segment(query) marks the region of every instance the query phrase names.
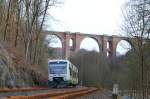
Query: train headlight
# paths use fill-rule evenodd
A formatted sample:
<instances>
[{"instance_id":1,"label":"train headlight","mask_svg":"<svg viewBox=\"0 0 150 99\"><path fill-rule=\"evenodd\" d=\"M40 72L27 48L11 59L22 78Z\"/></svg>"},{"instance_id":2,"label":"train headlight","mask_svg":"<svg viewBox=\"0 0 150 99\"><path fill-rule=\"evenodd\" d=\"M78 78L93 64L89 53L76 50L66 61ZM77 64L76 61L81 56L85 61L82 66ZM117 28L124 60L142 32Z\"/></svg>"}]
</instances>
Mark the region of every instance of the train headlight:
<instances>
[{"instance_id":1,"label":"train headlight","mask_svg":"<svg viewBox=\"0 0 150 99\"><path fill-rule=\"evenodd\" d=\"M52 81L53 79L53 77L49 77L49 80Z\"/></svg>"},{"instance_id":2,"label":"train headlight","mask_svg":"<svg viewBox=\"0 0 150 99\"><path fill-rule=\"evenodd\" d=\"M64 75L64 81L68 80L67 79Z\"/></svg>"}]
</instances>

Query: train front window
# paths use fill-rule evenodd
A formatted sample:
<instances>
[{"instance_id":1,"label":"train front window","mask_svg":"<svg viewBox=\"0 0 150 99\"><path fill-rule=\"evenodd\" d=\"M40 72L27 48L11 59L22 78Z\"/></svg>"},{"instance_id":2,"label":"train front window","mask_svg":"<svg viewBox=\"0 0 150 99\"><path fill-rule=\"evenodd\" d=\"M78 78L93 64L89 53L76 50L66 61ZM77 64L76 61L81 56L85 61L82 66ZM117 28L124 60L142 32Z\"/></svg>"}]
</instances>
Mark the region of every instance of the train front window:
<instances>
[{"instance_id":1,"label":"train front window","mask_svg":"<svg viewBox=\"0 0 150 99\"><path fill-rule=\"evenodd\" d=\"M51 74L66 74L67 72L67 63L66 62L62 62L56 63L58 62L52 62L54 63L50 63L50 65L49 70Z\"/></svg>"}]
</instances>

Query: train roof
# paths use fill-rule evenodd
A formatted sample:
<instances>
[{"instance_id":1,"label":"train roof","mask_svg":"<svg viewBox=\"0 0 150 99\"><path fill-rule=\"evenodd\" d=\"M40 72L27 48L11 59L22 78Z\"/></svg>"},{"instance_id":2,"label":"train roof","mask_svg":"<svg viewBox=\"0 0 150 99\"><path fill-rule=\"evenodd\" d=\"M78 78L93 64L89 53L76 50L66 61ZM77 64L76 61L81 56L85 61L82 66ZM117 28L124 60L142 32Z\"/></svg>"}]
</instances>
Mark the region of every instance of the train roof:
<instances>
[{"instance_id":1,"label":"train roof","mask_svg":"<svg viewBox=\"0 0 150 99\"><path fill-rule=\"evenodd\" d=\"M69 60L65 59L55 59L51 60L48 60L48 62L53 62L57 61L70 62Z\"/></svg>"}]
</instances>

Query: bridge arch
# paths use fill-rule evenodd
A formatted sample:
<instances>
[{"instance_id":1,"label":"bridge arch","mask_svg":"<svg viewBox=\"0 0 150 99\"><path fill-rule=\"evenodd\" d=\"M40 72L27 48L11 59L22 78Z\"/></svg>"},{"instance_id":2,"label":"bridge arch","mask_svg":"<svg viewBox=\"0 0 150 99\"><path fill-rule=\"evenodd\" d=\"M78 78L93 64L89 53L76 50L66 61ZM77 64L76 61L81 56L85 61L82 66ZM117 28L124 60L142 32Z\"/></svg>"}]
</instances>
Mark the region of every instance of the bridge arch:
<instances>
[{"instance_id":1,"label":"bridge arch","mask_svg":"<svg viewBox=\"0 0 150 99\"><path fill-rule=\"evenodd\" d=\"M48 51L50 51L47 53L51 53L53 58L63 58L64 56L64 50L63 50L65 46L63 37L54 33L48 33L45 35L45 39L49 37L48 45L49 49ZM54 56L56 57L53 57Z\"/></svg>"},{"instance_id":2,"label":"bridge arch","mask_svg":"<svg viewBox=\"0 0 150 99\"><path fill-rule=\"evenodd\" d=\"M46 34L46 39L49 44L48 47L56 48L56 47L60 48L61 46L61 49L63 44L62 43L61 37L60 39L57 35L49 34L47 36Z\"/></svg>"},{"instance_id":3,"label":"bridge arch","mask_svg":"<svg viewBox=\"0 0 150 99\"><path fill-rule=\"evenodd\" d=\"M102 50L102 48L100 40L98 38L90 36L85 36L83 37L82 37L79 44L80 48L80 49L85 49L90 51L94 50L98 52L101 52ZM89 42L86 44L85 43L85 42ZM87 47L84 48L84 46L87 46ZM93 43L93 44L92 45L92 43ZM92 47L92 48L91 49L91 47ZM85 45L84 45L84 44L85 44Z\"/></svg>"},{"instance_id":4,"label":"bridge arch","mask_svg":"<svg viewBox=\"0 0 150 99\"><path fill-rule=\"evenodd\" d=\"M116 45L115 52L116 50L116 56L119 56L124 55L132 49L133 49L133 45L131 41L132 40L126 39L122 39L118 40L118 41Z\"/></svg>"}]
</instances>

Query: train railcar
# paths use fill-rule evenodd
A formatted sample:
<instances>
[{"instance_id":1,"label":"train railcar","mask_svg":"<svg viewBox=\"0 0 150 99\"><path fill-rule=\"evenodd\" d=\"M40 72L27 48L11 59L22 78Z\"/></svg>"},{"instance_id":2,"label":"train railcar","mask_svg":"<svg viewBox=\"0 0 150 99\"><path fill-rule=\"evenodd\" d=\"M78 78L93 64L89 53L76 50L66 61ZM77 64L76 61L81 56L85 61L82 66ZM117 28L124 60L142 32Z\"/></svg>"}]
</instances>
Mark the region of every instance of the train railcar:
<instances>
[{"instance_id":1,"label":"train railcar","mask_svg":"<svg viewBox=\"0 0 150 99\"><path fill-rule=\"evenodd\" d=\"M75 85L79 84L78 83L78 70L75 65L73 65L70 61L66 60L49 60L48 63L48 83L49 87L54 87L52 88L59 87L65 87Z\"/></svg>"}]
</instances>

